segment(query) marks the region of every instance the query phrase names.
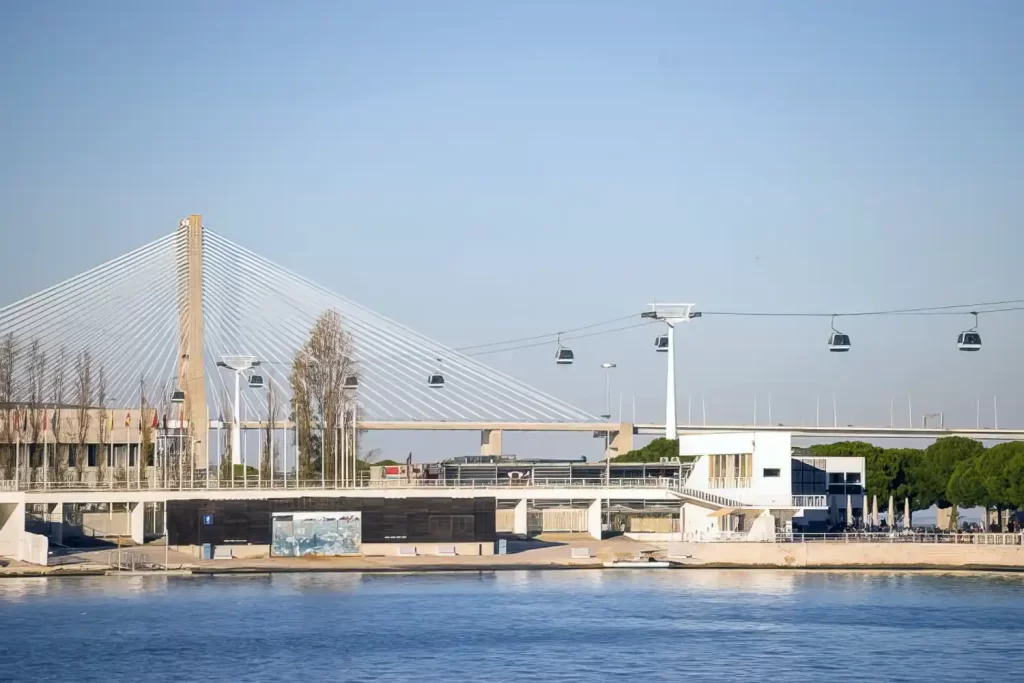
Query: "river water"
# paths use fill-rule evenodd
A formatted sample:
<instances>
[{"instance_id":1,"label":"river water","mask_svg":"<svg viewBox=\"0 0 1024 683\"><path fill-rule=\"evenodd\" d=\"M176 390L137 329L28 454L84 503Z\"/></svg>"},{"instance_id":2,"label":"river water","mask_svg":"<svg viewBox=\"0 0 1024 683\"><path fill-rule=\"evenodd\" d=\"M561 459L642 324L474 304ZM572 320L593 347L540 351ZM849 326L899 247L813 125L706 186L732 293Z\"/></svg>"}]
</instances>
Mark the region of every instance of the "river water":
<instances>
[{"instance_id":1,"label":"river water","mask_svg":"<svg viewBox=\"0 0 1024 683\"><path fill-rule=\"evenodd\" d=\"M1020 680L1024 669L1024 576L714 570L660 571L538 571L430 575L282 574L271 577L0 579L0 681L509 681L846 681L953 681Z\"/></svg>"}]
</instances>

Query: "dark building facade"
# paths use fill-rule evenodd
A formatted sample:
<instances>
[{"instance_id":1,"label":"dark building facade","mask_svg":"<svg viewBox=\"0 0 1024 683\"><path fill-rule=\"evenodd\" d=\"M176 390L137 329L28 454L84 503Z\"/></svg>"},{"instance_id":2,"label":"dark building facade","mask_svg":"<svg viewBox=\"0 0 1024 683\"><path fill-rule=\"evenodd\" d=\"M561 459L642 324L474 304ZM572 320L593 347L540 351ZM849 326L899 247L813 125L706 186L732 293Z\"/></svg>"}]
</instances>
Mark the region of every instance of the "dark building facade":
<instances>
[{"instance_id":1,"label":"dark building facade","mask_svg":"<svg viewBox=\"0 0 1024 683\"><path fill-rule=\"evenodd\" d=\"M362 517L362 543L468 542L495 542L495 498L417 498L303 497L259 500L182 500L167 502L167 531L170 545L233 544L267 545L271 543L271 517L273 513L306 512L360 512Z\"/></svg>"}]
</instances>

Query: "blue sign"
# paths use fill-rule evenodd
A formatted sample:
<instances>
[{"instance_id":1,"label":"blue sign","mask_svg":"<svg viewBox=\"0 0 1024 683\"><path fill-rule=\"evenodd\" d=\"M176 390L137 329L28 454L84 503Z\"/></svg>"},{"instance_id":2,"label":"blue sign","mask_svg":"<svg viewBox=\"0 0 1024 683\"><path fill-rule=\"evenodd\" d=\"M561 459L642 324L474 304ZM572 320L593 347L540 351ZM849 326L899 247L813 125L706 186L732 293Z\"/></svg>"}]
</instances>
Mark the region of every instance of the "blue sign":
<instances>
[{"instance_id":1,"label":"blue sign","mask_svg":"<svg viewBox=\"0 0 1024 683\"><path fill-rule=\"evenodd\" d=\"M209 526L213 525L213 514L203 514L203 525Z\"/></svg>"}]
</instances>

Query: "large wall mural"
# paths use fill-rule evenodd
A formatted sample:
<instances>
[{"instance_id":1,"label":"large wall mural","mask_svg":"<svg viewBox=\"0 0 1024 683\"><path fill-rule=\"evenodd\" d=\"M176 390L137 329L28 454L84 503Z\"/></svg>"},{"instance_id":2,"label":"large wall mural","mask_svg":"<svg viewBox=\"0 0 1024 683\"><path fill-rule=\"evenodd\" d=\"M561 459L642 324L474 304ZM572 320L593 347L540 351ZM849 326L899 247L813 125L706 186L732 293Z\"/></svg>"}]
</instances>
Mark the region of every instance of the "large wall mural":
<instances>
[{"instance_id":1,"label":"large wall mural","mask_svg":"<svg viewBox=\"0 0 1024 683\"><path fill-rule=\"evenodd\" d=\"M361 550L362 525L361 512L294 512L294 513L272 513L272 535L271 552L272 556L298 557L303 556L330 556L359 554Z\"/></svg>"}]
</instances>

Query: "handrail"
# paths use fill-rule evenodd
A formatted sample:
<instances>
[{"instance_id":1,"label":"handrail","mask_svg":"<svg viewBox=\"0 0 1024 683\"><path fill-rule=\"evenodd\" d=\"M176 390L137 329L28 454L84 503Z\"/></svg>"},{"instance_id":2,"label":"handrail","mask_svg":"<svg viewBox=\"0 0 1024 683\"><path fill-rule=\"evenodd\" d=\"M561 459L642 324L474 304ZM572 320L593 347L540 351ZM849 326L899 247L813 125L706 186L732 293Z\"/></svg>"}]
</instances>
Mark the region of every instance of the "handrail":
<instances>
[{"instance_id":1,"label":"handrail","mask_svg":"<svg viewBox=\"0 0 1024 683\"><path fill-rule=\"evenodd\" d=\"M159 482L145 478L141 481L64 481L0 482L0 490L35 492L116 491L189 491L214 490L337 490L384 489L486 489L490 488L513 489L540 488L637 488L679 491L711 501L718 500L729 501L716 495L698 491L678 488L678 480L666 478L604 479L524 479L450 480L396 479L369 480L363 479L352 482L337 482L317 478L306 480L285 479L279 476L272 479L251 476L220 480L215 477L198 476L188 481Z\"/></svg>"},{"instance_id":2,"label":"handrail","mask_svg":"<svg viewBox=\"0 0 1024 683\"><path fill-rule=\"evenodd\" d=\"M884 532L853 531L855 532L821 533L781 533L776 535L776 542L806 543L810 542L873 543L909 543L999 545L1024 545L1024 532L1010 533L965 533L955 532L921 533L908 531Z\"/></svg>"}]
</instances>

